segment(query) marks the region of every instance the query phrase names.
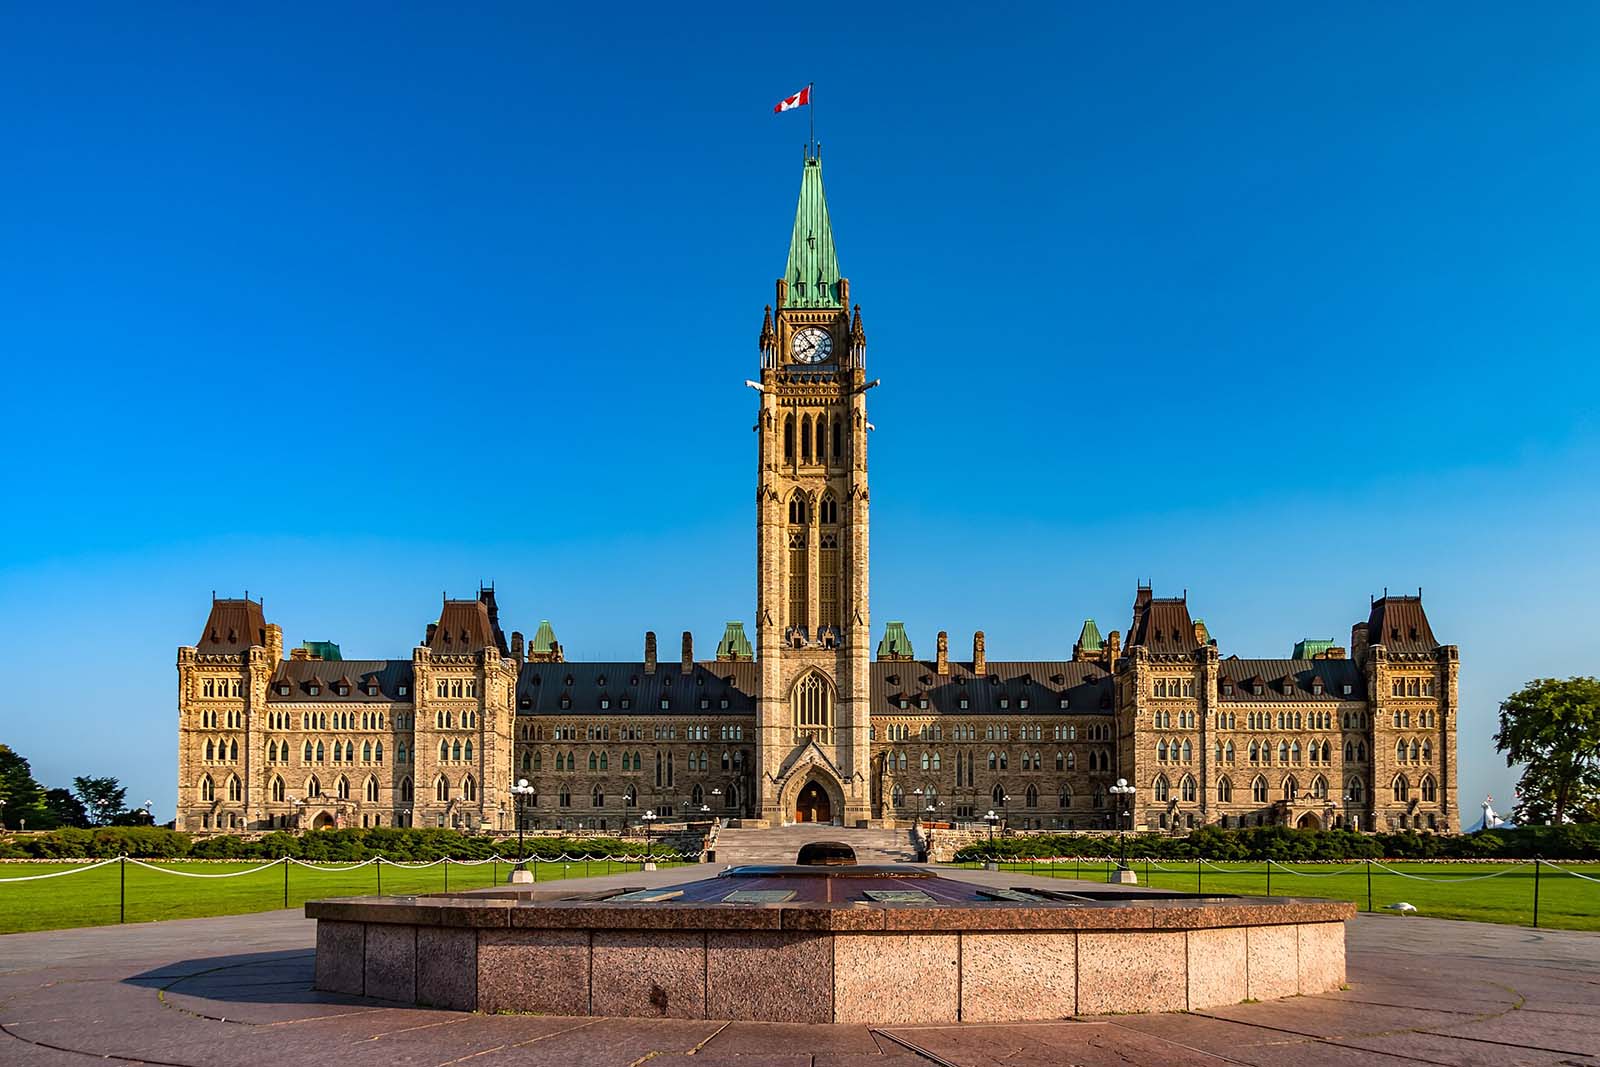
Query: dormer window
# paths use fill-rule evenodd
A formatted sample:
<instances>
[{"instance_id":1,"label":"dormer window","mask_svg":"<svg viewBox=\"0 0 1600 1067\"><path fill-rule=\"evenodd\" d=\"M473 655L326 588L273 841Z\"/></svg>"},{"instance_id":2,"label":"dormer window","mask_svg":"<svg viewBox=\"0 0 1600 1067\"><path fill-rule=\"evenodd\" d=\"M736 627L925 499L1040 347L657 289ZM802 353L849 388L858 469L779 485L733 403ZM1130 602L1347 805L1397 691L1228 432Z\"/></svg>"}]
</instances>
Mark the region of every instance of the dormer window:
<instances>
[{"instance_id":1,"label":"dormer window","mask_svg":"<svg viewBox=\"0 0 1600 1067\"><path fill-rule=\"evenodd\" d=\"M370 682L366 690L366 694L370 697L376 697L379 693L379 688L376 682Z\"/></svg>"},{"instance_id":2,"label":"dormer window","mask_svg":"<svg viewBox=\"0 0 1600 1067\"><path fill-rule=\"evenodd\" d=\"M1323 692L1323 684L1321 678L1314 678L1312 681L1312 692L1317 695L1321 695Z\"/></svg>"},{"instance_id":3,"label":"dormer window","mask_svg":"<svg viewBox=\"0 0 1600 1067\"><path fill-rule=\"evenodd\" d=\"M287 681L278 685L278 691L281 696L288 696L291 690L291 686Z\"/></svg>"},{"instance_id":4,"label":"dormer window","mask_svg":"<svg viewBox=\"0 0 1600 1067\"><path fill-rule=\"evenodd\" d=\"M702 697L699 702L699 706L701 710L708 710L710 703L708 698Z\"/></svg>"},{"instance_id":5,"label":"dormer window","mask_svg":"<svg viewBox=\"0 0 1600 1067\"><path fill-rule=\"evenodd\" d=\"M620 697L619 706L620 708L625 710L631 707L631 699L626 696Z\"/></svg>"},{"instance_id":6,"label":"dormer window","mask_svg":"<svg viewBox=\"0 0 1600 1067\"><path fill-rule=\"evenodd\" d=\"M1058 704L1059 708L1064 709L1068 708L1069 704L1069 700L1065 695L1059 698Z\"/></svg>"},{"instance_id":7,"label":"dormer window","mask_svg":"<svg viewBox=\"0 0 1600 1067\"><path fill-rule=\"evenodd\" d=\"M1027 697L1019 698L1018 704L1019 710L1026 710L1029 705L1029 701Z\"/></svg>"},{"instance_id":8,"label":"dormer window","mask_svg":"<svg viewBox=\"0 0 1600 1067\"><path fill-rule=\"evenodd\" d=\"M662 697L659 702L659 706L661 710L670 710L670 702L668 698Z\"/></svg>"},{"instance_id":9,"label":"dormer window","mask_svg":"<svg viewBox=\"0 0 1600 1067\"><path fill-rule=\"evenodd\" d=\"M562 694L559 701L560 708L564 710L571 709L572 703L570 696L566 694Z\"/></svg>"},{"instance_id":10,"label":"dormer window","mask_svg":"<svg viewBox=\"0 0 1600 1067\"><path fill-rule=\"evenodd\" d=\"M998 708L1005 709L1009 707L1009 699L1003 696L998 699Z\"/></svg>"},{"instance_id":11,"label":"dormer window","mask_svg":"<svg viewBox=\"0 0 1600 1067\"><path fill-rule=\"evenodd\" d=\"M969 701L967 697L964 696L959 699L959 710L967 710L969 707Z\"/></svg>"},{"instance_id":12,"label":"dormer window","mask_svg":"<svg viewBox=\"0 0 1600 1067\"><path fill-rule=\"evenodd\" d=\"M599 701L599 707L603 710L607 710L610 706L610 702L608 698L602 697Z\"/></svg>"},{"instance_id":13,"label":"dormer window","mask_svg":"<svg viewBox=\"0 0 1600 1067\"><path fill-rule=\"evenodd\" d=\"M349 687L340 685L336 690L338 695L343 697L349 695Z\"/></svg>"},{"instance_id":14,"label":"dormer window","mask_svg":"<svg viewBox=\"0 0 1600 1067\"><path fill-rule=\"evenodd\" d=\"M320 687L317 684L313 683L308 685L307 690L308 694L314 696L318 695L320 691Z\"/></svg>"},{"instance_id":15,"label":"dormer window","mask_svg":"<svg viewBox=\"0 0 1600 1067\"><path fill-rule=\"evenodd\" d=\"M407 696L409 693L409 686L402 684L397 686L396 691L398 696L403 697Z\"/></svg>"},{"instance_id":16,"label":"dormer window","mask_svg":"<svg viewBox=\"0 0 1600 1067\"><path fill-rule=\"evenodd\" d=\"M1231 682L1225 682L1222 687L1222 691L1224 695L1232 696L1234 693L1234 687Z\"/></svg>"},{"instance_id":17,"label":"dormer window","mask_svg":"<svg viewBox=\"0 0 1600 1067\"><path fill-rule=\"evenodd\" d=\"M1353 691L1353 687L1351 684L1345 683L1342 688L1343 695L1350 696Z\"/></svg>"}]
</instances>

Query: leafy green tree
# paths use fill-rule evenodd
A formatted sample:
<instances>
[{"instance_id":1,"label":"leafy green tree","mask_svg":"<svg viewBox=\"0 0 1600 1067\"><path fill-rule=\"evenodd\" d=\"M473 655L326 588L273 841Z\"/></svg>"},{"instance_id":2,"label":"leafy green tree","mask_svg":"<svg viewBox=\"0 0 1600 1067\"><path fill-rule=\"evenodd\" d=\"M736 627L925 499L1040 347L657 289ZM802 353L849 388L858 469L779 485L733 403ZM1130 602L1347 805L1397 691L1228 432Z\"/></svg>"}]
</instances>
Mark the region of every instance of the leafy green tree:
<instances>
[{"instance_id":1,"label":"leafy green tree","mask_svg":"<svg viewBox=\"0 0 1600 1067\"><path fill-rule=\"evenodd\" d=\"M56 827L85 827L89 826L88 815L83 804L72 791L62 788L51 788L44 793L44 804L51 823Z\"/></svg>"},{"instance_id":2,"label":"leafy green tree","mask_svg":"<svg viewBox=\"0 0 1600 1067\"><path fill-rule=\"evenodd\" d=\"M28 761L8 746L0 744L0 826L12 829L25 829L24 822L38 829L48 828L50 817L44 802L44 788L33 778Z\"/></svg>"},{"instance_id":3,"label":"leafy green tree","mask_svg":"<svg viewBox=\"0 0 1600 1067\"><path fill-rule=\"evenodd\" d=\"M1500 728L1494 739L1497 750L1506 754L1508 766L1523 764L1517 818L1524 823L1551 821L1559 824L1568 820L1593 821L1600 813L1600 681L1593 677L1574 677L1566 679L1537 679L1504 700L1499 709Z\"/></svg>"},{"instance_id":4,"label":"leafy green tree","mask_svg":"<svg viewBox=\"0 0 1600 1067\"><path fill-rule=\"evenodd\" d=\"M88 815L88 825L101 826L110 824L126 811L126 790L115 777L78 776L73 779L73 791Z\"/></svg>"}]
</instances>

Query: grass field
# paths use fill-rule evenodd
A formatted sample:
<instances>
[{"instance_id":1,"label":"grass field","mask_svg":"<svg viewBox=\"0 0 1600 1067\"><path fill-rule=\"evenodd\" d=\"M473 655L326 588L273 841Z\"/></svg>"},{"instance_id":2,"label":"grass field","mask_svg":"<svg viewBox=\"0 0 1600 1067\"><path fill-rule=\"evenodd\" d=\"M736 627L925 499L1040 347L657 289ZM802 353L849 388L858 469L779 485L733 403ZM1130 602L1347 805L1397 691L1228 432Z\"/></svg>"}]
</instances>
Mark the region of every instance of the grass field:
<instances>
[{"instance_id":1,"label":"grass field","mask_svg":"<svg viewBox=\"0 0 1600 1067\"><path fill-rule=\"evenodd\" d=\"M280 863L254 873L225 878L192 878L166 872L175 871L212 875L252 870L262 864L255 861L232 863L162 862L158 872L128 862L124 871L116 862L97 869L37 881L5 883L4 879L38 875L83 867L86 863L0 863L0 933L119 923L124 904L126 922L234 914L300 906L308 899L377 893L380 885L377 864L350 870L348 862L316 868L290 864L285 894L285 867ZM384 894L435 892L453 890L489 887L505 880L511 867L503 862L469 866L454 862L418 869L382 864L381 889ZM570 863L543 862L529 864L541 881L639 871L638 862L579 861ZM679 865L660 862L662 868Z\"/></svg>"},{"instance_id":2,"label":"grass field","mask_svg":"<svg viewBox=\"0 0 1600 1067\"><path fill-rule=\"evenodd\" d=\"M1402 901L1413 904L1422 916L1524 925L1531 925L1535 882L1533 864L1417 863L1397 862L1383 864L1400 875L1374 865L1371 877L1371 906L1381 912L1385 905ZM1359 860L1342 864L1277 864L1271 868L1270 894L1352 900L1364 911L1368 905L1367 869ZM1539 926L1600 931L1600 885L1543 866L1539 878ZM1267 867L1260 861L1205 865L1198 884L1200 891L1265 896L1268 891ZM1195 861L1169 861L1129 860L1141 883L1157 889L1197 890ZM1105 881L1110 868L1106 861L1084 861L1079 867L1068 861L1057 864L1005 863L1001 869L1059 877ZM1561 867L1600 879L1600 863L1562 863Z\"/></svg>"}]
</instances>

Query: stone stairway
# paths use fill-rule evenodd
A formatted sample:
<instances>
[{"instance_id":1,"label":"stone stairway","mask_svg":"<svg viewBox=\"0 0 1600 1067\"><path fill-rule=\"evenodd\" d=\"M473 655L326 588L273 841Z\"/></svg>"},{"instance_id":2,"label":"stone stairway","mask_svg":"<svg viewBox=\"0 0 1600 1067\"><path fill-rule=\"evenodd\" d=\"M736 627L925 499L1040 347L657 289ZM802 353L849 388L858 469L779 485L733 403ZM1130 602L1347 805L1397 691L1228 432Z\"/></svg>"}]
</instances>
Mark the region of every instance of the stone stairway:
<instances>
[{"instance_id":1,"label":"stone stairway","mask_svg":"<svg viewBox=\"0 0 1600 1067\"><path fill-rule=\"evenodd\" d=\"M715 846L717 862L736 865L759 863L793 863L801 847L811 841L839 841L850 845L855 851L858 863L873 864L915 862L916 854L909 830L848 828L824 824L805 823L771 828L727 828L719 830Z\"/></svg>"}]
</instances>

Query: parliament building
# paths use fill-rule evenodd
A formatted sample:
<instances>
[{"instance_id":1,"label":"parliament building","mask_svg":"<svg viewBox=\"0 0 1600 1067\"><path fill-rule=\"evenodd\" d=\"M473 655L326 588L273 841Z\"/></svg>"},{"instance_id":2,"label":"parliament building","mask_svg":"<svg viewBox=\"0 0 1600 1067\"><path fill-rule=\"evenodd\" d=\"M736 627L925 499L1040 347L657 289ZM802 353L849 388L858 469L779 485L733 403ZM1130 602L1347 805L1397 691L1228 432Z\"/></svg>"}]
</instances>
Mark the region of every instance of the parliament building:
<instances>
[{"instance_id":1,"label":"parliament building","mask_svg":"<svg viewBox=\"0 0 1600 1067\"><path fill-rule=\"evenodd\" d=\"M1456 794L1457 647L1437 642L1419 595L1374 598L1344 647L1331 640L1300 640L1286 659L1226 656L1186 600L1137 585L1125 634L1086 620L1069 656L1053 661L990 660L979 630L967 658L953 659L942 631L932 658L919 658L899 621L874 634L870 610L868 444L866 338L860 309L840 273L817 155L807 153L786 268L761 324L758 345L754 640L731 621L709 658L697 658L689 632L676 658L660 659L654 634L646 633L639 661L570 662L547 621L528 639L503 629L495 589L444 602L406 659L346 659L332 642L307 642L290 651L256 599L215 599L197 642L179 649L178 829L201 833L410 824L506 834L518 826L511 784L525 778L535 790L522 804L524 827L617 830L637 826L647 810L669 819L724 817L772 824L813 821L853 826L980 819L992 811L1012 829L1145 829L1178 833L1209 824L1459 831ZM1136 787L1131 800L1107 791L1121 777Z\"/></svg>"}]
</instances>

